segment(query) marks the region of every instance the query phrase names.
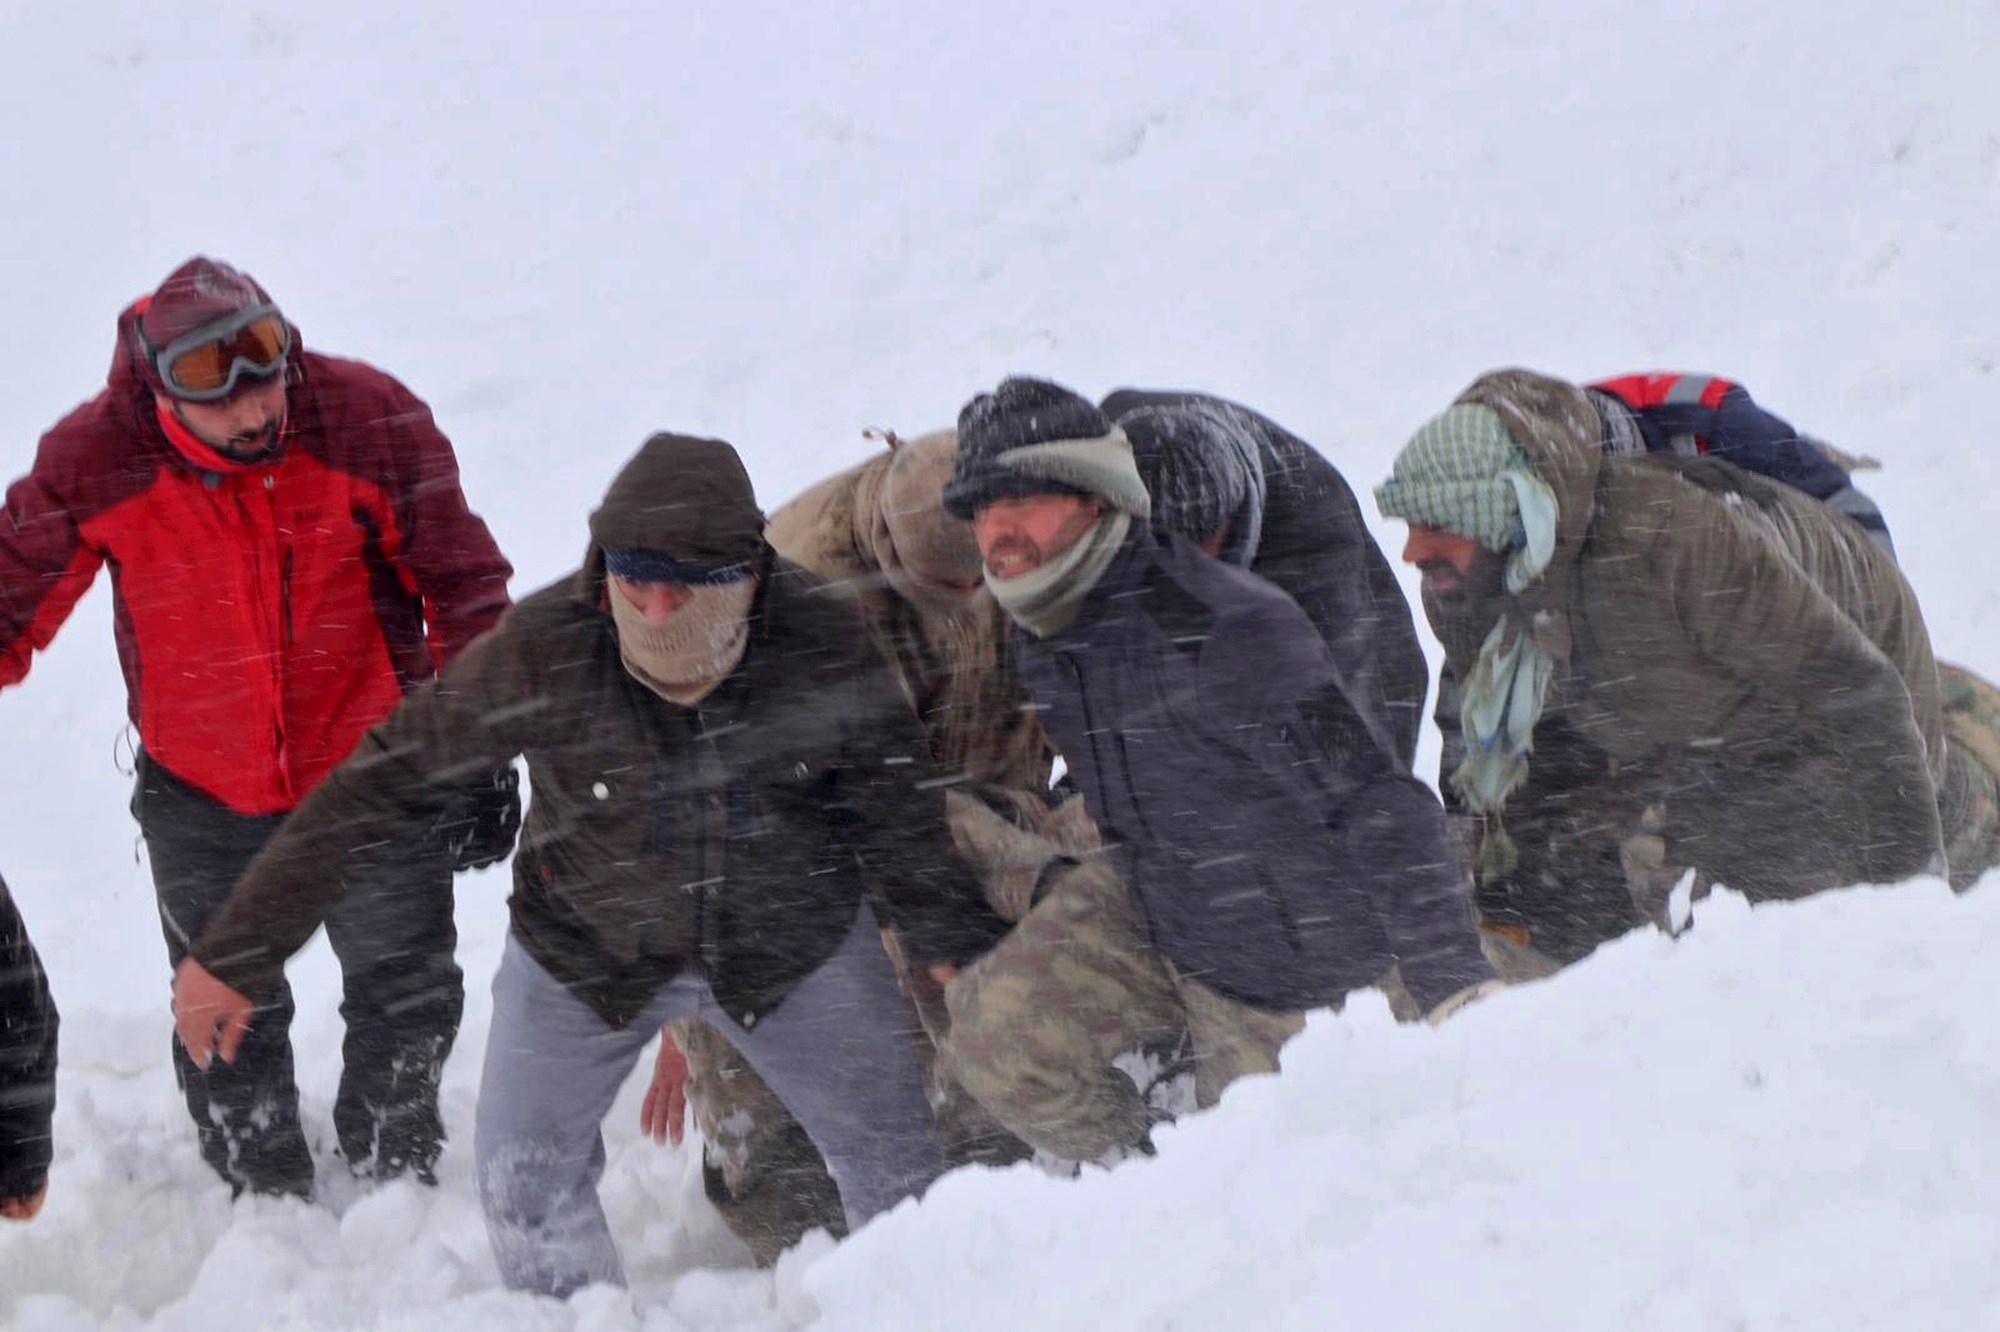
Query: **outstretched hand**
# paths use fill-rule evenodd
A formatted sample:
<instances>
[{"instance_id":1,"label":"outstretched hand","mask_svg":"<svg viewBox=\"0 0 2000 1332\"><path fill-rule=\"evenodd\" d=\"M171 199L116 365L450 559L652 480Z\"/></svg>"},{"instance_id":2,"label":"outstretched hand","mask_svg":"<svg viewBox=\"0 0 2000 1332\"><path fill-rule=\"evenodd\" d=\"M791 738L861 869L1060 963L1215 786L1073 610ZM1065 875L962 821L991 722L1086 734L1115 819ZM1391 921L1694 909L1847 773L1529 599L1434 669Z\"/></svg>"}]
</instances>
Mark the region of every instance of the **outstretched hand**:
<instances>
[{"instance_id":1,"label":"outstretched hand","mask_svg":"<svg viewBox=\"0 0 2000 1332\"><path fill-rule=\"evenodd\" d=\"M689 1067L669 1028L662 1026L653 1078L641 1106L641 1131L658 1143L681 1144L684 1136Z\"/></svg>"},{"instance_id":2,"label":"outstretched hand","mask_svg":"<svg viewBox=\"0 0 2000 1332\"><path fill-rule=\"evenodd\" d=\"M206 1070L216 1054L232 1065L251 1024L254 1007L253 1000L222 982L191 956L177 968L173 986L173 1007L177 1036L193 1062Z\"/></svg>"}]
</instances>

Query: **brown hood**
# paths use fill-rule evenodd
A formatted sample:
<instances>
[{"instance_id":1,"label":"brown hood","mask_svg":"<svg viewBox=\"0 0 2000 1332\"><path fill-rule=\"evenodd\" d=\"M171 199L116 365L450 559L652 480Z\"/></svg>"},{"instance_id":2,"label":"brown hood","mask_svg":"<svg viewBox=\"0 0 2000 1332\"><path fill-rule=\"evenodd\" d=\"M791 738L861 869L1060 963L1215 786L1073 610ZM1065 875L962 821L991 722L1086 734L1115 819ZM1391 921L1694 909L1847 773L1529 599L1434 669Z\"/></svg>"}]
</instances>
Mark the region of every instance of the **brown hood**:
<instances>
[{"instance_id":1,"label":"brown hood","mask_svg":"<svg viewBox=\"0 0 2000 1332\"><path fill-rule=\"evenodd\" d=\"M1526 369L1507 369L1483 374L1458 396L1455 404L1477 403L1498 412L1508 431L1529 457L1538 476L1554 491L1559 506L1555 552L1543 576L1518 598L1534 608L1558 603L1593 521L1596 493L1603 460L1600 421L1584 392L1572 384Z\"/></svg>"},{"instance_id":2,"label":"brown hood","mask_svg":"<svg viewBox=\"0 0 2000 1332\"><path fill-rule=\"evenodd\" d=\"M601 505L589 518L590 534L597 548L635 548L664 553L677 561L713 568L754 561L763 549L764 516L758 508L751 483L736 450L726 442L661 432L650 437L614 478Z\"/></svg>"}]
</instances>

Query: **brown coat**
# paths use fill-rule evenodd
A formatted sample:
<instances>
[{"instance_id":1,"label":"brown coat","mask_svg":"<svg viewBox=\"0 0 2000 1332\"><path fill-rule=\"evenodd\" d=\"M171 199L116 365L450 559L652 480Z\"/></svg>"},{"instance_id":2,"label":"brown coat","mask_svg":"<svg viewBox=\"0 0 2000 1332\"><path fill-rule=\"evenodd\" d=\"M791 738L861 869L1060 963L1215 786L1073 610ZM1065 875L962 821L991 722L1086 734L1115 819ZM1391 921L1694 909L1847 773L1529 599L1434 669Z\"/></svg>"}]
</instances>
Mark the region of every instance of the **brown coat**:
<instances>
[{"instance_id":1,"label":"brown coat","mask_svg":"<svg viewBox=\"0 0 2000 1332\"><path fill-rule=\"evenodd\" d=\"M1481 884L1481 910L1527 924L1545 950L1565 961L1636 923L1616 852L1651 807L1674 865L1694 867L1756 899L1795 897L1842 884L1895 881L1942 865L1934 777L1943 759L1936 670L1916 600L1893 563L1858 527L1827 515L1816 502L1717 462L1604 457L1596 414L1578 389L1540 375L1510 370L1479 379L1459 399L1494 407L1559 499L1556 551L1543 578L1505 604L1558 657L1557 675L1535 737L1527 785L1508 799L1504 817L1522 861L1508 881ZM1484 630L1448 629L1427 603L1459 678L1469 674Z\"/></svg>"}]
</instances>

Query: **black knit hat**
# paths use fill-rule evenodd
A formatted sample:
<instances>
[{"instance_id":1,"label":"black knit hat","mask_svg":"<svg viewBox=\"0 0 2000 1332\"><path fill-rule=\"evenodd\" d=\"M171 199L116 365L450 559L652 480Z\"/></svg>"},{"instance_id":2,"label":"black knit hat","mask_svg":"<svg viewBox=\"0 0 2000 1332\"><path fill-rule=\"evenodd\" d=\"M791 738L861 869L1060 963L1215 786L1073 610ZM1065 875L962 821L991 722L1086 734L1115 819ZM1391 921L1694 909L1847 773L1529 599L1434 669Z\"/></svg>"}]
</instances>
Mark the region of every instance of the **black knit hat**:
<instances>
[{"instance_id":1,"label":"black knit hat","mask_svg":"<svg viewBox=\"0 0 2000 1332\"><path fill-rule=\"evenodd\" d=\"M1246 565L1254 558L1261 536L1265 483L1259 442L1227 410L1195 403L1141 408L1124 415L1118 423L1131 442L1137 467L1153 502L1153 527L1203 543L1227 528L1225 554L1234 562Z\"/></svg>"},{"instance_id":2,"label":"black knit hat","mask_svg":"<svg viewBox=\"0 0 2000 1332\"><path fill-rule=\"evenodd\" d=\"M955 516L969 520L978 509L1008 496L1041 493L1068 493L1098 498L1112 508L1144 517L1150 507L1144 489L1130 463L1130 450L1123 436L1090 400L1048 380L1010 376L992 392L977 395L960 411L957 428L958 450L954 473L943 494L944 507ZM1039 446L1088 445L1102 441L1101 457L1051 457Z\"/></svg>"}]
</instances>

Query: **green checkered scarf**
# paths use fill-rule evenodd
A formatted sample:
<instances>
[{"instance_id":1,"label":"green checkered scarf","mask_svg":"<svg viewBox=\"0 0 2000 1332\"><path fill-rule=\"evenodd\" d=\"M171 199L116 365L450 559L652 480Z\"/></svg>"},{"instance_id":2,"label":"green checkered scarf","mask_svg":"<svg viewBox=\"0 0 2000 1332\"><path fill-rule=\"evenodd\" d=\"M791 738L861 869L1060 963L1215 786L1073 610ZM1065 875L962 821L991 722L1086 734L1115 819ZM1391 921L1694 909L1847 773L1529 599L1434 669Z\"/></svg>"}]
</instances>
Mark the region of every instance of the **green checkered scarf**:
<instances>
[{"instance_id":1,"label":"green checkered scarf","mask_svg":"<svg viewBox=\"0 0 2000 1332\"><path fill-rule=\"evenodd\" d=\"M1558 514L1556 495L1534 472L1532 462L1491 407L1461 403L1424 425L1396 458L1392 478L1375 491L1383 515L1460 534L1497 553L1512 553L1506 569L1506 590L1519 594L1541 576L1553 555ZM1526 781L1533 738L1554 675L1555 661L1530 629L1505 612L1487 636L1461 688L1461 725L1467 753L1448 780L1470 808L1487 817L1477 865L1482 882L1512 873L1518 856L1504 826L1503 809L1508 796Z\"/></svg>"},{"instance_id":2,"label":"green checkered scarf","mask_svg":"<svg viewBox=\"0 0 2000 1332\"><path fill-rule=\"evenodd\" d=\"M1486 405L1460 403L1421 427L1396 458L1391 479L1376 489L1377 505L1385 516L1464 535L1496 553L1515 552L1508 569L1509 590L1519 592L1541 574L1553 551L1557 512L1554 494L1535 474L1530 458L1510 434L1498 413Z\"/></svg>"}]
</instances>

